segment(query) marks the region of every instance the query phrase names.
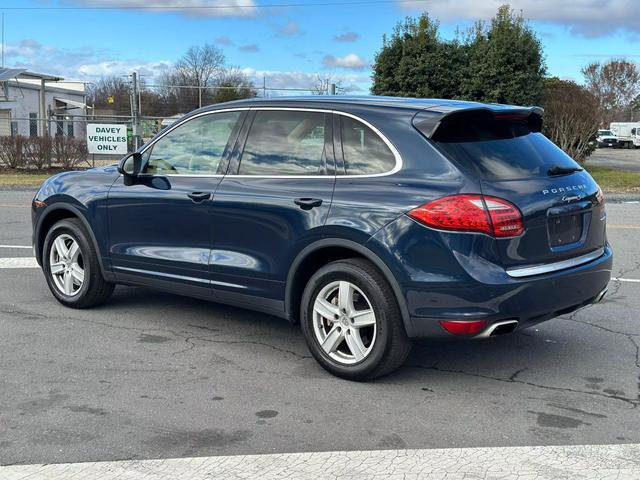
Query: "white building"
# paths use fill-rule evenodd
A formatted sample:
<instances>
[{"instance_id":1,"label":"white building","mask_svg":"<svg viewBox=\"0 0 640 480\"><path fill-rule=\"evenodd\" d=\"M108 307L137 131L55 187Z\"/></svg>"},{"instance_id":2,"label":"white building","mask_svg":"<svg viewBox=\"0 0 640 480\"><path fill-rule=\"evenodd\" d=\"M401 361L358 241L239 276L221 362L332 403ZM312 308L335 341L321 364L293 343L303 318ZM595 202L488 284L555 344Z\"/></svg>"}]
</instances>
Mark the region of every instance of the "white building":
<instances>
[{"instance_id":1,"label":"white building","mask_svg":"<svg viewBox=\"0 0 640 480\"><path fill-rule=\"evenodd\" d=\"M25 69L0 69L0 136L12 135L41 136L48 132L49 135L60 135L84 138L86 131L86 117L87 111L85 85L80 82L64 82L63 78L29 72Z\"/></svg>"}]
</instances>

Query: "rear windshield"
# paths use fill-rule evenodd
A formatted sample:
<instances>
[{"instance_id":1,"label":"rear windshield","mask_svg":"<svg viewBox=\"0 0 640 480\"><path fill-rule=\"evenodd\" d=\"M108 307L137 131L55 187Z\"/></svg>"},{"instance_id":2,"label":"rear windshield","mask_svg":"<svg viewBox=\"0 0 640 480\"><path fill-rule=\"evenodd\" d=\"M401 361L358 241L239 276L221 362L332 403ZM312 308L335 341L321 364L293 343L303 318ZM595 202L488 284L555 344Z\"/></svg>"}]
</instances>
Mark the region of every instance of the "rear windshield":
<instances>
[{"instance_id":1,"label":"rear windshield","mask_svg":"<svg viewBox=\"0 0 640 480\"><path fill-rule=\"evenodd\" d=\"M483 179L492 180L512 180L546 176L552 167L570 168L579 167L569 156L538 131L540 126L526 118L513 115L496 116L486 111L446 118L431 138L442 152L456 163Z\"/></svg>"}]
</instances>

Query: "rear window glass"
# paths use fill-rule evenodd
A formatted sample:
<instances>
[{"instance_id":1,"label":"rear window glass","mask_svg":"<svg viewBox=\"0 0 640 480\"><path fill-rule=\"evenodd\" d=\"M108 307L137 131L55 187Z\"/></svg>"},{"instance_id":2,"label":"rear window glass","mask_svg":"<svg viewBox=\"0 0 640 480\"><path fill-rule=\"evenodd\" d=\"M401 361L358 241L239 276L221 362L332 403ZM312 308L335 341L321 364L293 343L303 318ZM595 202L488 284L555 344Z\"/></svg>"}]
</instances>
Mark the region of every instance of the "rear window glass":
<instances>
[{"instance_id":1,"label":"rear window glass","mask_svg":"<svg viewBox=\"0 0 640 480\"><path fill-rule=\"evenodd\" d=\"M457 118L447 119L438 129L432 139L444 154L462 167L484 179L493 180L505 180L547 176L549 169L555 166L566 168L578 167L576 162L538 131L538 126L524 118L509 115L499 119L488 113L458 115Z\"/></svg>"}]
</instances>

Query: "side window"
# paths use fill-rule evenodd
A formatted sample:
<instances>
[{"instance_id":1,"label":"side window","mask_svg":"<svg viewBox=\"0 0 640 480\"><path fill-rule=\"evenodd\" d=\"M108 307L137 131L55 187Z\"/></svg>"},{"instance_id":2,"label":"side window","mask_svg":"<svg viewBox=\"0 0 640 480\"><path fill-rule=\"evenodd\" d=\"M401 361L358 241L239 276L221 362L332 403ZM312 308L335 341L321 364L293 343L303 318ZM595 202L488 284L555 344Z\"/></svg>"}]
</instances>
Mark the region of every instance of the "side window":
<instances>
[{"instance_id":1,"label":"side window","mask_svg":"<svg viewBox=\"0 0 640 480\"><path fill-rule=\"evenodd\" d=\"M257 111L246 141L241 160L238 174L243 175L322 175L326 174L325 129L325 114L320 112L284 111Z\"/></svg>"},{"instance_id":2,"label":"side window","mask_svg":"<svg viewBox=\"0 0 640 480\"><path fill-rule=\"evenodd\" d=\"M342 145L345 167L347 175L377 174L389 172L395 167L396 161L394 154L380 136L370 128L359 121L345 116L341 116L342 134Z\"/></svg>"},{"instance_id":3,"label":"side window","mask_svg":"<svg viewBox=\"0 0 640 480\"><path fill-rule=\"evenodd\" d=\"M210 175L218 173L218 167L223 156L231 133L239 117L242 112L224 112L204 115L192 119L177 127L161 138L151 147L144 173L153 175L160 174Z\"/></svg>"}]
</instances>

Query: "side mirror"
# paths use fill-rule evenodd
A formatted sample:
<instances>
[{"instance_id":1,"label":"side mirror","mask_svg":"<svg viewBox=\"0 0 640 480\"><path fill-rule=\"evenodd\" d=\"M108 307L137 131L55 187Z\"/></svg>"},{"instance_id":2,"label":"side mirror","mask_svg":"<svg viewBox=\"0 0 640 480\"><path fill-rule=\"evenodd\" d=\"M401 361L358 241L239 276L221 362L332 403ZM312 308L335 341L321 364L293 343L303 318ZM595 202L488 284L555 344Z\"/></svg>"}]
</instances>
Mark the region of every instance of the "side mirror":
<instances>
[{"instance_id":1,"label":"side mirror","mask_svg":"<svg viewBox=\"0 0 640 480\"><path fill-rule=\"evenodd\" d=\"M137 152L129 154L121 159L118 164L118 172L126 177L137 177L141 173L142 165L142 155Z\"/></svg>"}]
</instances>

